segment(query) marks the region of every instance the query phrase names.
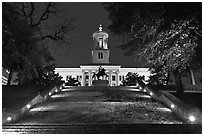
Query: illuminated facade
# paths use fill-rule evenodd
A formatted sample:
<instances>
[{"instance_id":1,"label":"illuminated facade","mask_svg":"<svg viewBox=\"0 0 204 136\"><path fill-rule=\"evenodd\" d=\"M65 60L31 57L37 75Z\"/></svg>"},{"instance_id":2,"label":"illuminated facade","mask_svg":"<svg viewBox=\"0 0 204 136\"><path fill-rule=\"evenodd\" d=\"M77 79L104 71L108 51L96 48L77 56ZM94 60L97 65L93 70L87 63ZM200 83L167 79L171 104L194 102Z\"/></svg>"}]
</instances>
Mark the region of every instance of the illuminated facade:
<instances>
[{"instance_id":1,"label":"illuminated facade","mask_svg":"<svg viewBox=\"0 0 204 136\"><path fill-rule=\"evenodd\" d=\"M80 81L82 86L92 86L92 81L97 79L96 77L92 78L94 74L94 73L98 73L99 69L99 67L105 68L107 76L101 77L101 80L108 80L109 82L109 86L118 86L123 83L122 82L129 71L130 72L137 73L142 76L144 75L146 80L147 78L148 80L149 72L147 68L122 68L121 65L117 65L111 64L109 60L110 52L108 46L108 40L109 36L107 32L103 31L103 29L101 25L100 25L97 31L93 33L93 38L94 44L92 52L92 63L90 64L84 65L80 65L80 67L78 68L56 68L54 72L59 73L60 76L62 76L65 83L70 76L75 78L79 80Z\"/></svg>"}]
</instances>

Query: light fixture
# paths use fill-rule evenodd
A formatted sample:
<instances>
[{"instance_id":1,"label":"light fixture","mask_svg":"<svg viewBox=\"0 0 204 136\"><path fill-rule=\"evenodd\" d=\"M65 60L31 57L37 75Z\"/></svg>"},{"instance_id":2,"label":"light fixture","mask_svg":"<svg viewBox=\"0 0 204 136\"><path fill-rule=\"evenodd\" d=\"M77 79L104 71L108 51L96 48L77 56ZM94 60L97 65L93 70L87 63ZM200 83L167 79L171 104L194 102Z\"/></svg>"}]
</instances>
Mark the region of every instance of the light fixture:
<instances>
[{"instance_id":1,"label":"light fixture","mask_svg":"<svg viewBox=\"0 0 204 136\"><path fill-rule=\"evenodd\" d=\"M139 86L137 82L136 85L137 88Z\"/></svg>"},{"instance_id":2,"label":"light fixture","mask_svg":"<svg viewBox=\"0 0 204 136\"><path fill-rule=\"evenodd\" d=\"M151 97L153 94L151 91L150 93Z\"/></svg>"},{"instance_id":3,"label":"light fixture","mask_svg":"<svg viewBox=\"0 0 204 136\"><path fill-rule=\"evenodd\" d=\"M146 89L142 90L145 92L146 92Z\"/></svg>"},{"instance_id":4,"label":"light fixture","mask_svg":"<svg viewBox=\"0 0 204 136\"><path fill-rule=\"evenodd\" d=\"M26 107L29 108L32 106L29 104L28 103Z\"/></svg>"},{"instance_id":5,"label":"light fixture","mask_svg":"<svg viewBox=\"0 0 204 136\"><path fill-rule=\"evenodd\" d=\"M171 108L174 108L176 106L173 104L171 104Z\"/></svg>"},{"instance_id":6,"label":"light fixture","mask_svg":"<svg viewBox=\"0 0 204 136\"><path fill-rule=\"evenodd\" d=\"M192 115L190 117L189 115L189 119L192 123L193 122L197 119Z\"/></svg>"},{"instance_id":7,"label":"light fixture","mask_svg":"<svg viewBox=\"0 0 204 136\"><path fill-rule=\"evenodd\" d=\"M139 87L140 90L142 90L142 87Z\"/></svg>"},{"instance_id":8,"label":"light fixture","mask_svg":"<svg viewBox=\"0 0 204 136\"><path fill-rule=\"evenodd\" d=\"M13 118L9 117L8 116L7 121L11 121L12 119Z\"/></svg>"},{"instance_id":9,"label":"light fixture","mask_svg":"<svg viewBox=\"0 0 204 136\"><path fill-rule=\"evenodd\" d=\"M55 91L56 92L58 92L57 88ZM60 86L60 88L61 88L61 87Z\"/></svg>"},{"instance_id":10,"label":"light fixture","mask_svg":"<svg viewBox=\"0 0 204 136\"><path fill-rule=\"evenodd\" d=\"M49 95L51 95L51 92L49 92Z\"/></svg>"}]
</instances>

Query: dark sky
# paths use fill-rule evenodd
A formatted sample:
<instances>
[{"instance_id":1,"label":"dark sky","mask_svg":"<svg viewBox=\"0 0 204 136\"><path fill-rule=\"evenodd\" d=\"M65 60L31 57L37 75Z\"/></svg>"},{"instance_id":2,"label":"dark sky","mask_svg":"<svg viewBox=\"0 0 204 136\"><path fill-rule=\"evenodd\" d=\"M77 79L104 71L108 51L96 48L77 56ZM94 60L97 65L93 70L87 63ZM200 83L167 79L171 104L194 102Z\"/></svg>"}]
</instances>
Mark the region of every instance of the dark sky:
<instances>
[{"instance_id":1,"label":"dark sky","mask_svg":"<svg viewBox=\"0 0 204 136\"><path fill-rule=\"evenodd\" d=\"M56 61L57 67L79 67L81 63L82 64L86 64L91 63L91 52L93 45L92 36L93 32L97 31L99 24L101 23L103 27L103 30L109 33L109 40L110 58L110 62L114 64L119 64L123 67L139 67L137 63L135 62L133 57L129 57L123 56L123 51L116 47L121 44L121 43L118 38L113 36L107 28L109 24L111 24L110 20L108 20L108 13L103 7L102 3L96 2L84 2L86 3L78 2L74 3L68 2L66 3L59 3L57 4L62 13L63 18L68 18L71 16L77 17L74 24L76 28L75 29L72 33L72 44L71 44L65 48L54 48L53 47L52 52Z\"/></svg>"}]
</instances>

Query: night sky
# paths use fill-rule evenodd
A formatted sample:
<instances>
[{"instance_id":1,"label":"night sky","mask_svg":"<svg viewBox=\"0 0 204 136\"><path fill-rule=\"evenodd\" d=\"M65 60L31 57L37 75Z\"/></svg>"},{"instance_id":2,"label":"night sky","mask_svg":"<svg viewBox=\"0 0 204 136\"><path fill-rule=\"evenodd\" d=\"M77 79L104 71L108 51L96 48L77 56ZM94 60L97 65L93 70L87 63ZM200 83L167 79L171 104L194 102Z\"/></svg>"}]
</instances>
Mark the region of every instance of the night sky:
<instances>
[{"instance_id":1,"label":"night sky","mask_svg":"<svg viewBox=\"0 0 204 136\"><path fill-rule=\"evenodd\" d=\"M53 46L50 47L52 47L51 51L55 59L58 68L59 67L79 67L81 63L82 64L87 64L91 63L91 52L93 45L92 36L93 32L97 31L99 24L101 23L103 27L103 30L109 33L109 39L110 59L110 63L115 64L119 64L123 67L140 67L140 66L136 61L135 62L133 57L128 57L123 55L123 51L118 48L117 46L118 46L122 43L120 39L118 37L114 37L114 35L107 28L109 24L111 24L110 20L108 20L108 13L103 7L102 3L96 2L78 2L74 3L69 2L65 3L57 3L61 13L62 18L68 18L71 16L76 17L76 19L74 23L75 29L71 34L72 38L72 41L70 45L66 45L66 48L59 47L57 48Z\"/></svg>"}]
</instances>

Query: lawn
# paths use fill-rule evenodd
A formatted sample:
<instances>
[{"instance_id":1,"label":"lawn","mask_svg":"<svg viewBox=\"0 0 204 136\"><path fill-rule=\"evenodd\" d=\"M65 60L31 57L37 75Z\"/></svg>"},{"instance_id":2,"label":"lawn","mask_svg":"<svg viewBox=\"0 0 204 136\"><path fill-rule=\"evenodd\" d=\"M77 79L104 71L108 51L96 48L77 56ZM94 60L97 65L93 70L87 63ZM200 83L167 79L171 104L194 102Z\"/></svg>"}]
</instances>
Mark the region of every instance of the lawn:
<instances>
[{"instance_id":1,"label":"lawn","mask_svg":"<svg viewBox=\"0 0 204 136\"><path fill-rule=\"evenodd\" d=\"M2 86L2 108L7 110L9 109L16 110L22 107L23 106L29 101L37 95L40 89L39 87L31 86Z\"/></svg>"}]
</instances>

